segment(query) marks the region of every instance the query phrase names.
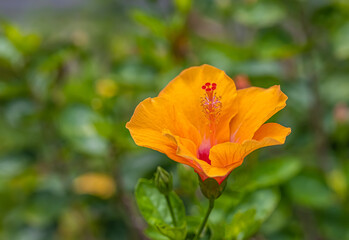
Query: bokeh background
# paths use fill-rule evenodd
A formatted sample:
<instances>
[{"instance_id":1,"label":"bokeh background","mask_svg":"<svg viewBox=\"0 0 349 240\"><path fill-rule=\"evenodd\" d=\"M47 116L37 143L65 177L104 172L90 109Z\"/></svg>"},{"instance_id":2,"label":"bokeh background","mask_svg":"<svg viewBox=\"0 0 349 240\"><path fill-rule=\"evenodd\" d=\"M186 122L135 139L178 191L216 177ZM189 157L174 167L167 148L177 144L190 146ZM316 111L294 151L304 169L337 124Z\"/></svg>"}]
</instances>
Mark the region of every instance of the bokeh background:
<instances>
[{"instance_id":1,"label":"bokeh background","mask_svg":"<svg viewBox=\"0 0 349 240\"><path fill-rule=\"evenodd\" d=\"M185 202L187 214L195 216L206 203L198 189L197 179L192 170L179 165L157 152L135 146L125 126L136 105L143 99L156 96L163 87L186 67L207 63L224 70L240 88L251 85L266 87L278 84L289 97L286 108L271 119L293 129L285 145L260 150L248 157L242 166L232 172L225 195L220 198L210 219L213 223L221 211L229 212L251 192L258 192L256 199L257 214L251 213L246 224L235 223L234 231L251 231L244 236L259 240L310 239L349 240L349 2L345 0L296 0L292 1L262 0L128 0L61 0L57 1L33 0L0 0L0 239L30 240L51 239L146 239L143 230L147 227L136 206L133 191L139 177L151 178L158 164L173 173L175 182L175 190ZM216 226L211 223L208 238L214 239Z\"/></svg>"}]
</instances>

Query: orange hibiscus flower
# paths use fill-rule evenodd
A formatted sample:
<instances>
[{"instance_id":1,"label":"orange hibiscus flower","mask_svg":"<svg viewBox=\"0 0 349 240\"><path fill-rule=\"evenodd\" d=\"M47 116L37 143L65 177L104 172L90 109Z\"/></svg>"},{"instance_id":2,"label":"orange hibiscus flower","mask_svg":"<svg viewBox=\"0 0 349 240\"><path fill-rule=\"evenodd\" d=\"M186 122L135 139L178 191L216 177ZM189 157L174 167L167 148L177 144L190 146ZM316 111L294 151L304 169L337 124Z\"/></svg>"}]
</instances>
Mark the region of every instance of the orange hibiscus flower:
<instances>
[{"instance_id":1,"label":"orange hibiscus flower","mask_svg":"<svg viewBox=\"0 0 349 240\"><path fill-rule=\"evenodd\" d=\"M291 130L276 123L265 123L267 120L286 105L287 96L280 90L280 86L274 86L267 89L253 87L237 90L233 81L221 70L209 65L203 65L198 67L192 67L185 70L168 84L156 98L147 98L138 105L131 119L126 125L137 145L153 149L166 154L172 160L191 166L199 175L203 181L207 178L215 178L219 184L226 178L233 169L241 165L245 157L254 150L267 146L284 144L286 136L290 134Z\"/></svg>"}]
</instances>

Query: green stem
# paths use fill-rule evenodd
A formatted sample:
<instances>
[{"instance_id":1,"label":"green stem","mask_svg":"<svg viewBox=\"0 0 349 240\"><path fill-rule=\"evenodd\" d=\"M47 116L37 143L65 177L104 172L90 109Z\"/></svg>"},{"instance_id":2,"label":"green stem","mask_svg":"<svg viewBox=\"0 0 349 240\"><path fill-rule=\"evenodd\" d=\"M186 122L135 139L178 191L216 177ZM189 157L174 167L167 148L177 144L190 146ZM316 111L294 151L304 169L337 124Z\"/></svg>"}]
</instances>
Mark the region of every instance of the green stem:
<instances>
[{"instance_id":1,"label":"green stem","mask_svg":"<svg viewBox=\"0 0 349 240\"><path fill-rule=\"evenodd\" d=\"M174 226L178 226L177 225L173 209L171 203L169 196L169 194L165 194L165 196L170 212Z\"/></svg>"},{"instance_id":2,"label":"green stem","mask_svg":"<svg viewBox=\"0 0 349 240\"><path fill-rule=\"evenodd\" d=\"M202 232L207 222L209 216L214 206L214 203L215 199L210 199L209 202L209 207L203 220L196 235L195 234L194 240L198 240L199 239Z\"/></svg>"}]
</instances>

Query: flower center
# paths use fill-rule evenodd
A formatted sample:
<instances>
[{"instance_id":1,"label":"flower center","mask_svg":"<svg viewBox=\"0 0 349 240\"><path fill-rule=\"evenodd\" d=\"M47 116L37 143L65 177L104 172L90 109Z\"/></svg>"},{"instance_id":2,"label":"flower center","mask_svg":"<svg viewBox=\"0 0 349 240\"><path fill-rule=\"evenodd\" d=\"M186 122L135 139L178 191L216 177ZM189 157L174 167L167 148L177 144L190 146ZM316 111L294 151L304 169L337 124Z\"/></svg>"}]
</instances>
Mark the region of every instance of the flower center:
<instances>
[{"instance_id":1,"label":"flower center","mask_svg":"<svg viewBox=\"0 0 349 240\"><path fill-rule=\"evenodd\" d=\"M205 114L205 115L208 120L208 130L205 134L204 139L201 144L198 151L198 158L205 161L210 164L209 155L210 148L216 144L216 137L217 119L221 111L222 105L220 101L221 97L216 95L215 91L217 87L217 83L210 83L208 82L202 86L202 89L205 90L205 95L201 99L201 105Z\"/></svg>"}]
</instances>

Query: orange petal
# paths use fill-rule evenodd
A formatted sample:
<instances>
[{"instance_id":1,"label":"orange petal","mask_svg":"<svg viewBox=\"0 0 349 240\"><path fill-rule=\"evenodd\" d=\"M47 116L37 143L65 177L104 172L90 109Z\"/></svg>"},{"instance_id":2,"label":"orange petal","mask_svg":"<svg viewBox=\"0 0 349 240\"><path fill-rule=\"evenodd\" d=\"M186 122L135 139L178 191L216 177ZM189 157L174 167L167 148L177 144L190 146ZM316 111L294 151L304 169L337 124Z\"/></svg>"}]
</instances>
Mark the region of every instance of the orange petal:
<instances>
[{"instance_id":1,"label":"orange petal","mask_svg":"<svg viewBox=\"0 0 349 240\"><path fill-rule=\"evenodd\" d=\"M176 151L177 156L187 159L189 163L188 165L192 166L204 181L208 177L220 177L225 176L230 173L232 169L240 165L242 161L239 163L237 162L225 167L218 167L210 165L206 162L197 158L197 147L194 143L187 139L184 139L174 135L167 131L166 136L173 139L174 142L177 146L177 153ZM216 146L225 145L224 144L214 145ZM226 157L230 159L229 156ZM238 145L240 144L235 144Z\"/></svg>"},{"instance_id":2,"label":"orange petal","mask_svg":"<svg viewBox=\"0 0 349 240\"><path fill-rule=\"evenodd\" d=\"M238 162L242 161L245 155L241 144L237 143L226 142L226 143L219 144L214 146L210 149L210 153L209 157L211 161L211 165L214 167L225 168L237 163Z\"/></svg>"},{"instance_id":3,"label":"orange petal","mask_svg":"<svg viewBox=\"0 0 349 240\"><path fill-rule=\"evenodd\" d=\"M164 99L158 97L153 99L149 98L140 103L137 107L130 121L126 125L130 132L136 144L140 146L147 147L166 154L170 158L178 162L187 164L187 160L176 155L177 147L175 142L166 136L166 131L169 131L175 135L185 138L191 139L197 146L201 141L200 137L196 129L178 109L170 102Z\"/></svg>"},{"instance_id":4,"label":"orange petal","mask_svg":"<svg viewBox=\"0 0 349 240\"><path fill-rule=\"evenodd\" d=\"M231 120L230 125L231 137L230 141L233 142L242 143L243 141L252 139L255 133L265 121L266 121L277 112L283 108L284 108L286 104L287 96L280 90L280 86L274 86L267 89L252 87L244 89L238 90L238 94L237 99L239 108L237 113L235 117Z\"/></svg>"},{"instance_id":5,"label":"orange petal","mask_svg":"<svg viewBox=\"0 0 349 240\"><path fill-rule=\"evenodd\" d=\"M242 144L229 142L216 145L211 148L209 157L211 161L211 169L209 170L203 168L203 170L207 175L209 177L220 177L228 175L232 170L240 165L245 157L249 154L255 150L263 147L275 145L279 145L284 143L286 138L290 133L291 129L282 126L276 123L269 123L262 125L255 134L254 138L251 140L245 140Z\"/></svg>"},{"instance_id":6,"label":"orange petal","mask_svg":"<svg viewBox=\"0 0 349 240\"><path fill-rule=\"evenodd\" d=\"M169 131L165 131L164 134L167 137L172 140L172 141L176 146L176 153L175 151L176 156L181 158L186 159L186 164L194 168L197 172L202 172L202 169L200 165L201 162L205 163L208 165L207 163L201 160L200 160L196 157L197 153L197 145L195 144L189 139L182 138L178 136L174 135Z\"/></svg>"},{"instance_id":7,"label":"orange petal","mask_svg":"<svg viewBox=\"0 0 349 240\"><path fill-rule=\"evenodd\" d=\"M188 120L196 127L203 138L205 138L205 134L208 133L208 120L201 105L201 100L205 95L205 91L201 87L208 82L217 84L216 92L217 96L221 96L222 109L217 121L217 126L219 126L217 130L216 137L219 143L229 141L229 123L232 118L237 112L237 108L234 102L237 94L234 81L227 76L223 71L209 65L203 65L201 66L188 68L182 72L165 87L158 96L173 102L177 108L181 109L186 116L188 116Z\"/></svg>"},{"instance_id":8,"label":"orange petal","mask_svg":"<svg viewBox=\"0 0 349 240\"><path fill-rule=\"evenodd\" d=\"M286 136L290 135L291 129L283 126L277 123L265 123L267 124L263 124L255 133L253 139L259 141L261 141L265 138L272 138L279 142L279 144L283 144L285 141Z\"/></svg>"}]
</instances>

